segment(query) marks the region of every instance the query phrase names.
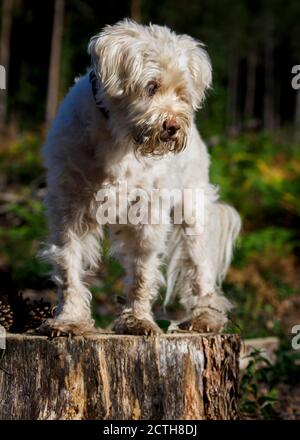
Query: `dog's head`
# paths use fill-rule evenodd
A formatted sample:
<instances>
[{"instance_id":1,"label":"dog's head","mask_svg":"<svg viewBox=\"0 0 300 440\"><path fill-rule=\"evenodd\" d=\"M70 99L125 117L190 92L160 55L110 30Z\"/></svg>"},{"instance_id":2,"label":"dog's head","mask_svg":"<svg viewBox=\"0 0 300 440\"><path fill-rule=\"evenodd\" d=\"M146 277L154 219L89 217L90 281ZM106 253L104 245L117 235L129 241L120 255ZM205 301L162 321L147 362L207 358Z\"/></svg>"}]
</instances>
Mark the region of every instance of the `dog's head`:
<instances>
[{"instance_id":1,"label":"dog's head","mask_svg":"<svg viewBox=\"0 0 300 440\"><path fill-rule=\"evenodd\" d=\"M112 26L106 26L101 33L91 39L88 50L92 58L92 62L104 92L105 101L110 111L112 127L115 136L133 140L136 150L145 155L161 155L170 151L179 152L185 147L187 135L194 111L199 108L211 81L211 66L208 56L201 43L186 35L176 35L167 28L155 25L143 26L129 20L124 20Z\"/></svg>"}]
</instances>

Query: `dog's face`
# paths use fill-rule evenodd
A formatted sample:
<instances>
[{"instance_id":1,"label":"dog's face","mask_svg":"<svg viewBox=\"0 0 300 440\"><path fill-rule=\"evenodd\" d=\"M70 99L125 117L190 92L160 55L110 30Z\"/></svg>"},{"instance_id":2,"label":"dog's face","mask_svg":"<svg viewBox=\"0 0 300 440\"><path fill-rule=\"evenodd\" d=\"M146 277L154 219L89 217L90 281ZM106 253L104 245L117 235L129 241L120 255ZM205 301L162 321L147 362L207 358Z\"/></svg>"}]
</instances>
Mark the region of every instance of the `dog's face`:
<instances>
[{"instance_id":1,"label":"dog's face","mask_svg":"<svg viewBox=\"0 0 300 440\"><path fill-rule=\"evenodd\" d=\"M142 26L128 20L124 20L113 26L108 26L98 35L92 38L89 45L89 49L96 72L104 91L104 99L111 113L112 130L115 136L133 141L137 151L144 155L162 155L168 152L179 152L185 147L188 131L193 117L193 113L200 105L211 82L211 65L207 54L200 43L185 35L176 35L167 28L154 25Z\"/></svg>"}]
</instances>

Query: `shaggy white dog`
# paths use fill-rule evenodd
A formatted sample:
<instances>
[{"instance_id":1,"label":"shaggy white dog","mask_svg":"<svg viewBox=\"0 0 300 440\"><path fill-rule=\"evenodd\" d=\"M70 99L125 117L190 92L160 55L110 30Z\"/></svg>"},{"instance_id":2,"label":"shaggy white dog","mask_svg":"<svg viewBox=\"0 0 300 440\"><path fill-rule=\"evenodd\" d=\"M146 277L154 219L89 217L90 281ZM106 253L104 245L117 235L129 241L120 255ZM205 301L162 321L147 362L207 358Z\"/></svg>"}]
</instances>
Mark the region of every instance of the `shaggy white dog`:
<instances>
[{"instance_id":1,"label":"shaggy white dog","mask_svg":"<svg viewBox=\"0 0 300 440\"><path fill-rule=\"evenodd\" d=\"M177 35L167 28L155 25L143 26L129 20L124 20L112 26L107 26L96 36L91 39L88 49L92 59L92 70L74 85L61 105L43 150L48 176L48 191L46 202L50 231L49 245L44 254L53 264L55 281L58 287L59 299L55 317L46 321L40 329L44 332L83 334L92 330L94 324L90 312L91 293L84 284L84 275L91 269L98 267L103 235L103 225L96 214L102 202L112 205L112 201L96 195L101 188L118 195L120 182L126 182L128 195L125 208L134 206L138 199L133 200L132 191L138 189L149 195L153 190L164 189L165 193L173 190L200 189L205 198L200 208L190 199L196 214L193 222L187 223L184 213L181 224L174 224L174 212L177 207L175 198L168 208L154 206L152 199L139 201L139 208L161 209L170 222L136 221L118 221L123 213L118 202L117 224L109 224L113 251L126 269L126 286L127 304L113 326L117 333L140 334L161 333L153 318L151 308L164 281L160 268L163 263L168 263L166 303L178 296L186 311L186 317L178 328L198 332L219 331L226 323L226 313L232 306L219 289L231 259L233 243L240 229L240 218L234 209L219 202L216 188L209 183L209 156L194 123L194 113L200 106L211 83L211 65L203 45L186 35ZM204 213L204 223L200 229L197 217L202 218Z\"/></svg>"}]
</instances>

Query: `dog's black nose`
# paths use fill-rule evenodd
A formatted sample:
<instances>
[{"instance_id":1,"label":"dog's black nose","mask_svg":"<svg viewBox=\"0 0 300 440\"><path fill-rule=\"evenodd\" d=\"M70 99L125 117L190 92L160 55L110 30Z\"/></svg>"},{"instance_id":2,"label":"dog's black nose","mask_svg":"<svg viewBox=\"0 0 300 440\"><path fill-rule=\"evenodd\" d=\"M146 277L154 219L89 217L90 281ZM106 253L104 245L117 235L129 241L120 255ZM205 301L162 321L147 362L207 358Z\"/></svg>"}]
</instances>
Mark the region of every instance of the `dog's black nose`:
<instances>
[{"instance_id":1,"label":"dog's black nose","mask_svg":"<svg viewBox=\"0 0 300 440\"><path fill-rule=\"evenodd\" d=\"M177 119L169 119L171 120L166 120L163 124L163 129L168 133L169 137L171 137L175 135L176 133L180 128L180 126L176 120Z\"/></svg>"}]
</instances>

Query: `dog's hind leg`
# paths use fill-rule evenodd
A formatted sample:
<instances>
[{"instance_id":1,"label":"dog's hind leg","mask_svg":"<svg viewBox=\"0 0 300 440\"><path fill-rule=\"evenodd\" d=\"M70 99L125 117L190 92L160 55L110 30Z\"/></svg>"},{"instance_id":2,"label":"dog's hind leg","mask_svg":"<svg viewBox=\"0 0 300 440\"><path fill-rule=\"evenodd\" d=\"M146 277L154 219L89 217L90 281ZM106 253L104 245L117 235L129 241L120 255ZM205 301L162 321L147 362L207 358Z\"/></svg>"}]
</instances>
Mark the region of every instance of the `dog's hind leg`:
<instances>
[{"instance_id":1,"label":"dog's hind leg","mask_svg":"<svg viewBox=\"0 0 300 440\"><path fill-rule=\"evenodd\" d=\"M161 333L160 329L154 321L152 313L152 305L156 298L160 287L164 282L162 274L160 271L161 260L161 256L164 252L167 228L161 225L123 226L119 225L114 228L114 235L117 235L118 240L117 244L118 248L117 255L126 270L126 305L120 316L115 321L113 329L118 333L125 334L148 335Z\"/></svg>"},{"instance_id":2,"label":"dog's hind leg","mask_svg":"<svg viewBox=\"0 0 300 440\"><path fill-rule=\"evenodd\" d=\"M202 232L193 234L193 227L190 227L188 236L182 231L180 245L182 249L182 267L177 280L177 289L179 298L187 313L187 317L178 327L184 330L203 332L218 332L227 324L227 313L232 307L221 291L221 284L225 276L231 260L233 244L240 230L240 218L236 211L228 205L217 203L212 203L207 207L206 218Z\"/></svg>"}]
</instances>

